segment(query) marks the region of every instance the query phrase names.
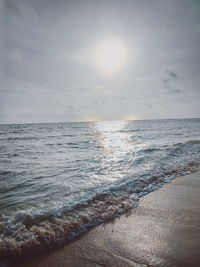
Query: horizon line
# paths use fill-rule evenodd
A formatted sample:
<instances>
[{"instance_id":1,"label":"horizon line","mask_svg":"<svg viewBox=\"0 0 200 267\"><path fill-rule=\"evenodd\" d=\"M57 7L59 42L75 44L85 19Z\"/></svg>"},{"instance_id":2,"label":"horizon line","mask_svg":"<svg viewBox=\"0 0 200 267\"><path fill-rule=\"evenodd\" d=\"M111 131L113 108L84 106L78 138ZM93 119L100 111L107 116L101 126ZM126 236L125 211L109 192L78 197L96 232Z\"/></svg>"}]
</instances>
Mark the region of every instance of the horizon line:
<instances>
[{"instance_id":1,"label":"horizon line","mask_svg":"<svg viewBox=\"0 0 200 267\"><path fill-rule=\"evenodd\" d=\"M144 121L161 120L176 120L193 119L200 119L200 117L185 117L183 118L162 118L144 119L122 119L104 120L96 120L74 121L66 121L48 122L25 122L7 123L1 123L0 121L0 125L16 125L33 124L54 124L75 123L86 123L91 122L95 123L100 122L117 121Z\"/></svg>"}]
</instances>

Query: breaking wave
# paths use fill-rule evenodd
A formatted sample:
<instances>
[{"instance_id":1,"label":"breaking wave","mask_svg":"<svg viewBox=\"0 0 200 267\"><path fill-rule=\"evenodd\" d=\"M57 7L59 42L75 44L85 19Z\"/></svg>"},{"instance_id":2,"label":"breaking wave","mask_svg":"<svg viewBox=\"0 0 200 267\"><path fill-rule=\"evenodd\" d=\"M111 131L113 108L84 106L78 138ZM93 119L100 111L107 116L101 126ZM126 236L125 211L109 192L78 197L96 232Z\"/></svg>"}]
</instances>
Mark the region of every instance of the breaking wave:
<instances>
[{"instance_id":1,"label":"breaking wave","mask_svg":"<svg viewBox=\"0 0 200 267\"><path fill-rule=\"evenodd\" d=\"M100 224L118 216L137 206L140 197L156 190L164 184L169 182L174 178L181 175L187 174L195 170L200 164L196 162L189 162L186 166L166 171L164 171L157 176L149 176L127 183L126 183L107 192L96 195L84 203L78 204L69 209L60 209L52 213L37 214L30 211L23 211L17 212L13 218L7 218L2 214L0 228L1 232L0 239L0 259L14 258L24 256L28 254L53 248L75 238L79 234L86 231L92 227Z\"/></svg>"}]
</instances>

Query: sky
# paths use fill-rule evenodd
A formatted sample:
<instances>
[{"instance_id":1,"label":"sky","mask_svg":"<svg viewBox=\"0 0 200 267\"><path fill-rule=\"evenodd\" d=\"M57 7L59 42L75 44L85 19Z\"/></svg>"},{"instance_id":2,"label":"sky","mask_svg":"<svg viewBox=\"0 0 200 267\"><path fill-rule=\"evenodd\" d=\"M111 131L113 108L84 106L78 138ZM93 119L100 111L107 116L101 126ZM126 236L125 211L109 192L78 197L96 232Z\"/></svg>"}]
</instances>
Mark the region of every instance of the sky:
<instances>
[{"instance_id":1,"label":"sky","mask_svg":"<svg viewBox=\"0 0 200 267\"><path fill-rule=\"evenodd\" d=\"M41 0L0 0L0 62L0 123L32 123L100 120L145 119L176 118L189 118L200 117L200 0L100 0ZM123 65L116 72L109 74L94 61L94 55L101 44L112 38L121 43L126 51L126 59Z\"/></svg>"}]
</instances>

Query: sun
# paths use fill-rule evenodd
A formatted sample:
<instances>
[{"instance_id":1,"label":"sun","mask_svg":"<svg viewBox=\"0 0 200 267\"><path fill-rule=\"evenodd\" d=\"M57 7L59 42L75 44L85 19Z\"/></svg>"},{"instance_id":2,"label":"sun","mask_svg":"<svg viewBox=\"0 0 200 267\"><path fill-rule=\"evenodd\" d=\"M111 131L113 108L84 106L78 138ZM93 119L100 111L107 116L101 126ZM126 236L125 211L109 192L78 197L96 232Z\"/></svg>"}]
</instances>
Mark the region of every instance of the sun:
<instances>
[{"instance_id":1,"label":"sun","mask_svg":"<svg viewBox=\"0 0 200 267\"><path fill-rule=\"evenodd\" d=\"M126 62L127 58L127 49L123 43L119 40L113 38L105 40L96 47L95 52L94 58L96 63L102 71L103 71L108 74L112 74L117 72L122 69Z\"/></svg>"}]
</instances>

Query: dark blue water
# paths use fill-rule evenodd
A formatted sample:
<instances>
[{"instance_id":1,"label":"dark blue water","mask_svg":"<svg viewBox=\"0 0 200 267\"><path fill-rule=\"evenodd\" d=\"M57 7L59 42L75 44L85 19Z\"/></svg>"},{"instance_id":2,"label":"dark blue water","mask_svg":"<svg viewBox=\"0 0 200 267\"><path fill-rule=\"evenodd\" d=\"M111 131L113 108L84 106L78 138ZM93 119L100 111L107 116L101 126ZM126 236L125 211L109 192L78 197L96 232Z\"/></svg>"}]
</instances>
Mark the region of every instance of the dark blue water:
<instances>
[{"instance_id":1,"label":"dark blue water","mask_svg":"<svg viewBox=\"0 0 200 267\"><path fill-rule=\"evenodd\" d=\"M36 124L12 125L0 125L0 252L4 255L20 255L26 252L27 248L35 249L65 242L89 227L100 223L125 212L127 210L136 205L141 196L155 190L173 178L193 171L200 164L200 119L183 119L178 120L126 121L118 121L78 123Z\"/></svg>"}]
</instances>

